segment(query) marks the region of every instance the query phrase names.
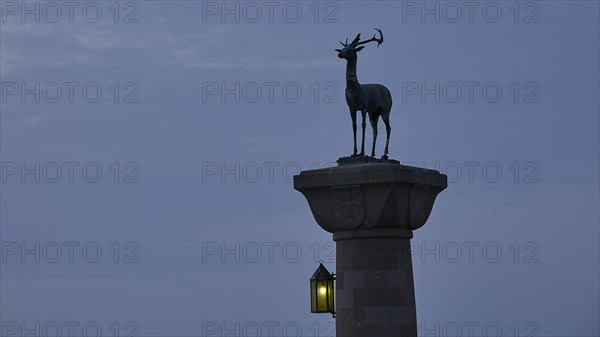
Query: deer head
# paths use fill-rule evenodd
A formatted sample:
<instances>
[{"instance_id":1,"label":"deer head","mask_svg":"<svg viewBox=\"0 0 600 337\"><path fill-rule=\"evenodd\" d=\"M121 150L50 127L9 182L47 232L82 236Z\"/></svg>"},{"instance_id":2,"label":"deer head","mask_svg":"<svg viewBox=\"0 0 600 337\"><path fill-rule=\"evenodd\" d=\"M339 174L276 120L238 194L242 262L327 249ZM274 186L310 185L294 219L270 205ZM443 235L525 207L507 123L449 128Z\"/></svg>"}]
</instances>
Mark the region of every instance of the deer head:
<instances>
[{"instance_id":1,"label":"deer head","mask_svg":"<svg viewBox=\"0 0 600 337\"><path fill-rule=\"evenodd\" d=\"M374 28L381 34L379 39L376 38L376 34L374 34L373 38L364 41L360 41L360 32L350 44L346 38L346 43L340 42L344 48L342 49L335 49L336 52L338 52L338 56L339 58L348 60L352 59L356 59L357 52L361 51L365 47L361 45L363 45L373 41L378 42L377 47L383 42L383 37L381 29Z\"/></svg>"}]
</instances>

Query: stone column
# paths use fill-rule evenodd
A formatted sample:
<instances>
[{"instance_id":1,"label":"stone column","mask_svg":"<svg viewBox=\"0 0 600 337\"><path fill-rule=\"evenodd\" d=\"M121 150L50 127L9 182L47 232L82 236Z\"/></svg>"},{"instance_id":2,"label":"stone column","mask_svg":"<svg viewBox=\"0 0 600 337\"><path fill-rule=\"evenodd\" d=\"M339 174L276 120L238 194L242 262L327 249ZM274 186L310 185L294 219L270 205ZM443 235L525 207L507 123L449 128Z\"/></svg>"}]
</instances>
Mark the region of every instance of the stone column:
<instances>
[{"instance_id":1,"label":"stone column","mask_svg":"<svg viewBox=\"0 0 600 337\"><path fill-rule=\"evenodd\" d=\"M447 177L437 171L400 165L400 163L372 163L343 165L336 167L305 171L294 177L294 187L305 196L316 221L324 230L333 233L333 239L336 243L336 336L417 336L417 324L410 241L413 231L424 225L432 209L436 196L447 187Z\"/></svg>"}]
</instances>

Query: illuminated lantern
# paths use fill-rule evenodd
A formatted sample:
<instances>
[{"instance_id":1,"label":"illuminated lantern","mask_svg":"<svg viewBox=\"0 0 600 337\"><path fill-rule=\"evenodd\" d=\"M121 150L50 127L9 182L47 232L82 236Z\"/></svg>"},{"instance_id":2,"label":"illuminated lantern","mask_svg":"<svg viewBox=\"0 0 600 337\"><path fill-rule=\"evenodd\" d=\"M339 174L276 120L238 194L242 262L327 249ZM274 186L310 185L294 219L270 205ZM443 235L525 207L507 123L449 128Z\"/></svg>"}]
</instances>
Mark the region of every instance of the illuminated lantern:
<instances>
[{"instance_id":1,"label":"illuminated lantern","mask_svg":"<svg viewBox=\"0 0 600 337\"><path fill-rule=\"evenodd\" d=\"M331 313L335 318L334 299L334 285L335 275L330 273L321 263L310 279L311 310L312 313Z\"/></svg>"}]
</instances>

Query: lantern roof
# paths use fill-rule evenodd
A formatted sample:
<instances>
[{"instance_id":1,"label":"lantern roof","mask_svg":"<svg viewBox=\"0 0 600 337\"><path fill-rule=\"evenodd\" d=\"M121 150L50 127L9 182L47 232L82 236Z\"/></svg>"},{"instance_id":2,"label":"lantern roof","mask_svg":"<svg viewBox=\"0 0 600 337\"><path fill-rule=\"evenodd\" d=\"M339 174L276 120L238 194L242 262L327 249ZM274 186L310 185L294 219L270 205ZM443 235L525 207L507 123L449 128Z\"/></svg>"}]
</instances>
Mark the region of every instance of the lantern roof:
<instances>
[{"instance_id":1,"label":"lantern roof","mask_svg":"<svg viewBox=\"0 0 600 337\"><path fill-rule=\"evenodd\" d=\"M332 275L321 262L319 266L317 269L310 279L311 280L327 280L334 279Z\"/></svg>"}]
</instances>

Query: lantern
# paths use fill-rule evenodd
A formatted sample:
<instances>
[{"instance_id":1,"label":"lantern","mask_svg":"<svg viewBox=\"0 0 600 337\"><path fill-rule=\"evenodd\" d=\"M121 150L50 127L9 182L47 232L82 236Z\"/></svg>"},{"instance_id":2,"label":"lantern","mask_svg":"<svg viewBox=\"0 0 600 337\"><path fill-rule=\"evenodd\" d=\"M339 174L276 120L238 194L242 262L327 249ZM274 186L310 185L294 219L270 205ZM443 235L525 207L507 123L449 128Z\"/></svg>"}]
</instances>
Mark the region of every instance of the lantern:
<instances>
[{"instance_id":1,"label":"lantern","mask_svg":"<svg viewBox=\"0 0 600 337\"><path fill-rule=\"evenodd\" d=\"M334 285L335 275L330 273L321 263L310 279L311 307L311 313L331 313L335 318L334 301Z\"/></svg>"}]
</instances>

